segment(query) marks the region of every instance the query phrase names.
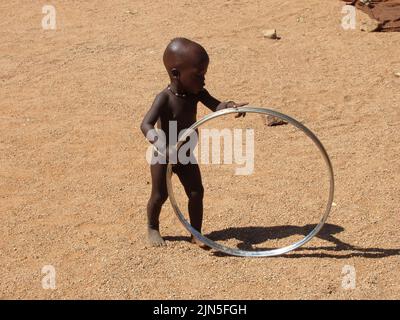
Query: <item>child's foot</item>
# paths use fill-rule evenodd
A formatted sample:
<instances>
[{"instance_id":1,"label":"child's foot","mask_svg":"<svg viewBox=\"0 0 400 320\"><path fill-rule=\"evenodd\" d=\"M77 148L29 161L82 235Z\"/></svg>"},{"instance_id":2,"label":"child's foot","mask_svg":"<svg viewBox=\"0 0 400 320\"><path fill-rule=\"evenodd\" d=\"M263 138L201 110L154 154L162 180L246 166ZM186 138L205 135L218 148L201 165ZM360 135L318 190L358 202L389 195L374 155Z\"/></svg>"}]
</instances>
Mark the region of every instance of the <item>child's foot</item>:
<instances>
[{"instance_id":1,"label":"child's foot","mask_svg":"<svg viewBox=\"0 0 400 320\"><path fill-rule=\"evenodd\" d=\"M158 230L150 228L148 228L148 239L149 243L151 246L156 247L165 246L166 244L164 240L161 236Z\"/></svg>"},{"instance_id":2,"label":"child's foot","mask_svg":"<svg viewBox=\"0 0 400 320\"><path fill-rule=\"evenodd\" d=\"M192 236L191 237L191 243L194 244L198 245L201 249L208 250L212 249L211 248L201 242L196 238Z\"/></svg>"}]
</instances>

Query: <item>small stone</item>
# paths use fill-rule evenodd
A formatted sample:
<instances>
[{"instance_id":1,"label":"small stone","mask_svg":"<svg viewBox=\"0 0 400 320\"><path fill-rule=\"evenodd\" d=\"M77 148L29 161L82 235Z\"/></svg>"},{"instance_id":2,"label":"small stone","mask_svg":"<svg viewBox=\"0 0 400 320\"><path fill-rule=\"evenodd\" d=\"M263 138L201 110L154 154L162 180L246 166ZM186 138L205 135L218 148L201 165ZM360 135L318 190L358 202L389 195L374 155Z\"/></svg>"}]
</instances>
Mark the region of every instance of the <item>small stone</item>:
<instances>
[{"instance_id":1,"label":"small stone","mask_svg":"<svg viewBox=\"0 0 400 320\"><path fill-rule=\"evenodd\" d=\"M361 4L362 4L369 7L371 6L371 0L360 0Z\"/></svg>"},{"instance_id":2,"label":"small stone","mask_svg":"<svg viewBox=\"0 0 400 320\"><path fill-rule=\"evenodd\" d=\"M372 32L377 31L380 27L380 25L378 21L373 21L369 22L365 22L362 24L361 25L360 30L363 31L368 32Z\"/></svg>"},{"instance_id":3,"label":"small stone","mask_svg":"<svg viewBox=\"0 0 400 320\"><path fill-rule=\"evenodd\" d=\"M272 116L268 115L266 118L266 125L268 126L272 126L285 125L289 123L277 117Z\"/></svg>"},{"instance_id":4,"label":"small stone","mask_svg":"<svg viewBox=\"0 0 400 320\"><path fill-rule=\"evenodd\" d=\"M277 34L276 29L270 29L268 30L264 30L263 33L264 38L275 39L279 38L277 36Z\"/></svg>"},{"instance_id":5,"label":"small stone","mask_svg":"<svg viewBox=\"0 0 400 320\"><path fill-rule=\"evenodd\" d=\"M138 11L137 10L131 11L132 10L127 10L126 13L133 15L138 13Z\"/></svg>"},{"instance_id":6,"label":"small stone","mask_svg":"<svg viewBox=\"0 0 400 320\"><path fill-rule=\"evenodd\" d=\"M357 22L360 27L360 31L371 32L378 31L381 27L380 23L376 20L372 18L367 13L360 10L357 13Z\"/></svg>"},{"instance_id":7,"label":"small stone","mask_svg":"<svg viewBox=\"0 0 400 320\"><path fill-rule=\"evenodd\" d=\"M395 72L394 75L398 77L400 77L400 72Z\"/></svg>"}]
</instances>

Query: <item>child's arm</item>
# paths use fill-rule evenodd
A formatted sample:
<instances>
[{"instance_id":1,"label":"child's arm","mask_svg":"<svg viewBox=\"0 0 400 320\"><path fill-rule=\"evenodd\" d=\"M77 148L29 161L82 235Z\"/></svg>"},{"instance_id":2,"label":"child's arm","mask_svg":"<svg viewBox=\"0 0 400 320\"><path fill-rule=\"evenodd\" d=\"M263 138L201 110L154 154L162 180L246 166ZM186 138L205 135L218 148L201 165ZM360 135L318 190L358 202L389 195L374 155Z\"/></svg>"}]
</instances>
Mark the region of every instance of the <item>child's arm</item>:
<instances>
[{"instance_id":1,"label":"child's arm","mask_svg":"<svg viewBox=\"0 0 400 320\"><path fill-rule=\"evenodd\" d=\"M167 96L164 92L161 92L161 93L157 95L151 107L145 116L141 124L140 128L145 137L149 139L150 144L155 142L155 137L152 137L152 135L147 136L149 131L156 129L154 127L161 114L162 108L167 102L168 97Z\"/></svg>"},{"instance_id":2,"label":"child's arm","mask_svg":"<svg viewBox=\"0 0 400 320\"><path fill-rule=\"evenodd\" d=\"M209 92L205 89L203 89L200 94L200 102L201 102L209 109L213 112L217 111L217 107L221 104L221 102L209 94Z\"/></svg>"},{"instance_id":3,"label":"child's arm","mask_svg":"<svg viewBox=\"0 0 400 320\"><path fill-rule=\"evenodd\" d=\"M200 95L200 102L201 102L208 108L213 112L221 110L227 108L235 108L247 105L249 103L236 103L232 101L222 102L221 102L209 94L209 92L205 89L204 88ZM241 116L245 117L244 116L247 114L243 113L239 113L234 117L237 118Z\"/></svg>"}]
</instances>

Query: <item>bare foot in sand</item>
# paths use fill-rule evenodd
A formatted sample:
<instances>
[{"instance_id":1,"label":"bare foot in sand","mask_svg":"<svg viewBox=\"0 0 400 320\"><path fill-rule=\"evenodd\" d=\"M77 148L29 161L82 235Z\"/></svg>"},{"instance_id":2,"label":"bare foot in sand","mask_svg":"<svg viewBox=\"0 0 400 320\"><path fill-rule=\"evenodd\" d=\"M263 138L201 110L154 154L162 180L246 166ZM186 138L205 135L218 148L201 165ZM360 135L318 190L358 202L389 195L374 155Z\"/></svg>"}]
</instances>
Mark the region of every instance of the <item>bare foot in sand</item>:
<instances>
[{"instance_id":1,"label":"bare foot in sand","mask_svg":"<svg viewBox=\"0 0 400 320\"><path fill-rule=\"evenodd\" d=\"M159 230L151 228L148 228L148 240L150 245L154 247L166 246L166 244L159 232Z\"/></svg>"},{"instance_id":2,"label":"bare foot in sand","mask_svg":"<svg viewBox=\"0 0 400 320\"><path fill-rule=\"evenodd\" d=\"M198 245L201 249L208 250L212 249L211 248L201 242L197 239L195 237L191 236L191 243Z\"/></svg>"}]
</instances>

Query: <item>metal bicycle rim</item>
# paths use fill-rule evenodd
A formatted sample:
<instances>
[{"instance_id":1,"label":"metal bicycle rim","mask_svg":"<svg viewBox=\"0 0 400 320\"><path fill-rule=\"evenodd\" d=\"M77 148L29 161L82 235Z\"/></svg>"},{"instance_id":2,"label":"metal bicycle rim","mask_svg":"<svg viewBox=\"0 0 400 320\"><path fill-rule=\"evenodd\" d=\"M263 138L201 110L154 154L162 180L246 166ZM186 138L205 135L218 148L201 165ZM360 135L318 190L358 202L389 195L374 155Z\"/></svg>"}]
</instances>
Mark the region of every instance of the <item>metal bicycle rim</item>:
<instances>
[{"instance_id":1,"label":"metal bicycle rim","mask_svg":"<svg viewBox=\"0 0 400 320\"><path fill-rule=\"evenodd\" d=\"M185 228L196 238L204 244L213 249L229 255L245 257L268 257L282 255L300 247L312 239L321 229L329 216L334 196L334 176L332 164L326 151L322 144L312 131L296 120L286 115L273 110L250 106L243 107L224 109L210 114L199 120L186 130L180 138L177 144L177 150L187 137L196 129L203 124L215 118L229 114L245 112L246 113L255 113L273 116L281 119L296 127L305 133L315 144L321 153L327 167L330 185L328 199L324 213L320 221L312 231L302 239L290 245L283 247L270 250L256 251L249 251L237 249L225 246L213 241L194 229L186 219L177 204L172 187L172 164L168 163L166 179L169 198L176 215Z\"/></svg>"}]
</instances>

